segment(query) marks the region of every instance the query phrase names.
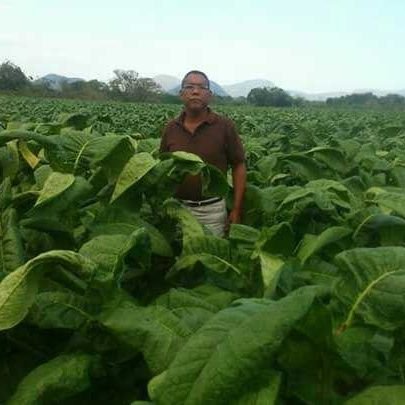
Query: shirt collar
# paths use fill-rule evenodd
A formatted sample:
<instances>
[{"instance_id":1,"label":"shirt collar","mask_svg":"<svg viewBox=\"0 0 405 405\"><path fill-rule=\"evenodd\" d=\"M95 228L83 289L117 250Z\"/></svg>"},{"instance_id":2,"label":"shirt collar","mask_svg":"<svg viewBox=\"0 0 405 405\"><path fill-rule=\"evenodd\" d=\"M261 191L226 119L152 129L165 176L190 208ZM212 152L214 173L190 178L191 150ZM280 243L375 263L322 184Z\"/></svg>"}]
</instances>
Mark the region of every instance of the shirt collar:
<instances>
[{"instance_id":1,"label":"shirt collar","mask_svg":"<svg viewBox=\"0 0 405 405\"><path fill-rule=\"evenodd\" d=\"M217 120L217 114L212 111L208 106L207 109L208 112L207 116L203 122L205 123L212 124ZM181 113L175 120L178 124L183 125L185 117L185 111L184 109Z\"/></svg>"}]
</instances>

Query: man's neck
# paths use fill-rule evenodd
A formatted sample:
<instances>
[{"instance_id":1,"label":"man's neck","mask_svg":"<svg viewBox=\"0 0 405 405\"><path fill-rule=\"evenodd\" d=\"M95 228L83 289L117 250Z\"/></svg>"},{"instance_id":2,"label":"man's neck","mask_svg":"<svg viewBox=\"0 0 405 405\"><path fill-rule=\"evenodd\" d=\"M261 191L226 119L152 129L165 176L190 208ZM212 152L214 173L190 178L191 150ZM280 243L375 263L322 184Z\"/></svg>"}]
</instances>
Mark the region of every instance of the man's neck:
<instances>
[{"instance_id":1,"label":"man's neck","mask_svg":"<svg viewBox=\"0 0 405 405\"><path fill-rule=\"evenodd\" d=\"M206 109L200 110L185 110L185 119L189 122L197 122L205 120L207 117L209 112L207 107Z\"/></svg>"}]
</instances>

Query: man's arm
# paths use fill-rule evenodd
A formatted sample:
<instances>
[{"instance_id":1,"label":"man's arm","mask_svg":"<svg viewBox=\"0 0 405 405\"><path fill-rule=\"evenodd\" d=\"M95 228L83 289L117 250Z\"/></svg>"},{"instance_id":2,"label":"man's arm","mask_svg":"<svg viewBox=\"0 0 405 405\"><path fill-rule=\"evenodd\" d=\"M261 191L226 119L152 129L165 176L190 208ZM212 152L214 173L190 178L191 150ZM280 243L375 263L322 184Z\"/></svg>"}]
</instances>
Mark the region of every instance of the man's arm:
<instances>
[{"instance_id":1,"label":"man's arm","mask_svg":"<svg viewBox=\"0 0 405 405\"><path fill-rule=\"evenodd\" d=\"M243 209L243 200L245 192L246 186L246 166L244 162L240 162L232 166L232 174L234 193L233 208L229 215L228 220L230 224L240 223L242 215Z\"/></svg>"},{"instance_id":2,"label":"man's arm","mask_svg":"<svg viewBox=\"0 0 405 405\"><path fill-rule=\"evenodd\" d=\"M166 125L161 132L161 138L160 142L159 153L161 153L168 152L167 141L167 136L169 124L166 124Z\"/></svg>"}]
</instances>

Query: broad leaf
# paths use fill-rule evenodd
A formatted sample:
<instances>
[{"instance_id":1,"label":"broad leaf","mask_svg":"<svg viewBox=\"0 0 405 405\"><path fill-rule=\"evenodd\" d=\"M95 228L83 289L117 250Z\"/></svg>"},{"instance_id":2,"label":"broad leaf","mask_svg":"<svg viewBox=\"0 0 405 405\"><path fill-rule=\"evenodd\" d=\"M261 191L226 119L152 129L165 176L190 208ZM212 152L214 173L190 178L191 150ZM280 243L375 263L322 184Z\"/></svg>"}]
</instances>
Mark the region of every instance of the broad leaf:
<instances>
[{"instance_id":1,"label":"broad leaf","mask_svg":"<svg viewBox=\"0 0 405 405\"><path fill-rule=\"evenodd\" d=\"M123 343L135 350L142 352L147 363L153 373L158 374L167 368L177 352L183 345L192 332L173 312L162 306L139 307L129 300L122 299L118 302L102 313L99 317L101 323L115 336Z\"/></svg>"},{"instance_id":2,"label":"broad leaf","mask_svg":"<svg viewBox=\"0 0 405 405\"><path fill-rule=\"evenodd\" d=\"M114 201L126 191L133 186L155 166L157 165L158 161L153 158L149 153L143 152L134 155L126 164L118 178L113 194L111 198L111 202Z\"/></svg>"},{"instance_id":3,"label":"broad leaf","mask_svg":"<svg viewBox=\"0 0 405 405\"><path fill-rule=\"evenodd\" d=\"M20 382L15 393L7 403L9 405L33 405L43 403L49 403L55 400L62 401L70 397L87 389L91 386L91 378L94 373L99 361L98 358L89 354L68 354L57 357L35 369Z\"/></svg>"},{"instance_id":4,"label":"broad leaf","mask_svg":"<svg viewBox=\"0 0 405 405\"><path fill-rule=\"evenodd\" d=\"M94 224L91 224L92 237L102 235L124 234L128 236L140 228L144 228L148 234L150 238L152 252L157 255L169 257L173 256L173 252L169 243L160 231L154 226L140 217L138 214L120 209L113 209L111 205L108 210L102 215L97 217Z\"/></svg>"},{"instance_id":5,"label":"broad leaf","mask_svg":"<svg viewBox=\"0 0 405 405\"><path fill-rule=\"evenodd\" d=\"M202 226L189 210L185 207L184 207L177 201L173 199L168 199L170 200L165 201L164 206L168 216L178 221L181 227L182 232L183 236L183 246L186 246L189 242L191 240L196 237L203 236L204 232Z\"/></svg>"},{"instance_id":6,"label":"broad leaf","mask_svg":"<svg viewBox=\"0 0 405 405\"><path fill-rule=\"evenodd\" d=\"M214 290L216 294L221 291L222 295L221 305L216 305L208 300L210 299L197 291L199 290L192 290L182 289L172 289L167 293L161 296L157 299L156 303L169 309L186 324L194 331L200 327L217 312L231 303L237 296L229 291Z\"/></svg>"},{"instance_id":7,"label":"broad leaf","mask_svg":"<svg viewBox=\"0 0 405 405\"><path fill-rule=\"evenodd\" d=\"M309 258L320 250L325 246L336 242L348 236L352 232L350 228L338 227L331 227L327 229L319 235L314 235L306 234L300 245L297 253L297 257L299 258L302 263L305 263Z\"/></svg>"},{"instance_id":8,"label":"broad leaf","mask_svg":"<svg viewBox=\"0 0 405 405\"><path fill-rule=\"evenodd\" d=\"M310 308L315 297L315 290L310 287L295 292L277 302L268 300L248 299L242 300L236 305L221 311L213 317L191 337L156 384L152 399L161 405L178 404L190 405L209 404L225 404L246 395L253 381L267 371L271 371L271 361L284 339L298 321L304 317Z\"/></svg>"},{"instance_id":9,"label":"broad leaf","mask_svg":"<svg viewBox=\"0 0 405 405\"><path fill-rule=\"evenodd\" d=\"M387 211L398 213L400 216L405 217L405 194L399 193L387 192L383 192L378 194L374 197L374 201L380 206Z\"/></svg>"},{"instance_id":10,"label":"broad leaf","mask_svg":"<svg viewBox=\"0 0 405 405\"><path fill-rule=\"evenodd\" d=\"M252 382L248 392L236 400L231 402L232 405L276 405L278 402L278 396L281 386L281 373L274 371L264 373L260 376L253 382Z\"/></svg>"},{"instance_id":11,"label":"broad leaf","mask_svg":"<svg viewBox=\"0 0 405 405\"><path fill-rule=\"evenodd\" d=\"M61 194L71 186L75 182L75 177L71 174L66 174L57 172L53 172L47 179L42 190L41 191L35 206L38 207L48 202Z\"/></svg>"},{"instance_id":12,"label":"broad leaf","mask_svg":"<svg viewBox=\"0 0 405 405\"><path fill-rule=\"evenodd\" d=\"M405 386L401 385L393 385L391 386L377 386L369 388L344 403L344 405L403 405L405 396Z\"/></svg>"},{"instance_id":13,"label":"broad leaf","mask_svg":"<svg viewBox=\"0 0 405 405\"><path fill-rule=\"evenodd\" d=\"M97 236L86 243L82 246L79 252L83 256L87 257L99 266L99 270L97 273L97 281L102 282L112 282L119 283L123 273L126 269L125 260L129 255L144 256L146 253L148 260L150 255L150 242L147 234L142 227L129 235L116 234L112 235L103 235Z\"/></svg>"},{"instance_id":14,"label":"broad leaf","mask_svg":"<svg viewBox=\"0 0 405 405\"><path fill-rule=\"evenodd\" d=\"M24 319L35 298L38 288L38 282L42 272L46 271L50 265L54 265L60 264L68 269L78 273L86 279L91 279L95 271L94 263L76 253L68 251L59 251L55 250L40 254L6 276L0 283L0 330L10 329Z\"/></svg>"},{"instance_id":15,"label":"broad leaf","mask_svg":"<svg viewBox=\"0 0 405 405\"><path fill-rule=\"evenodd\" d=\"M282 266L284 265L284 261L279 257L268 253L263 251L259 251L258 255L260 259L262 279L263 280L264 294L265 297L271 297L274 293L277 286L278 280Z\"/></svg>"},{"instance_id":16,"label":"broad leaf","mask_svg":"<svg viewBox=\"0 0 405 405\"><path fill-rule=\"evenodd\" d=\"M24 251L23 244L18 224L16 210L9 208L1 213L0 222L0 273L8 273L14 270L24 263L25 256Z\"/></svg>"},{"instance_id":17,"label":"broad leaf","mask_svg":"<svg viewBox=\"0 0 405 405\"><path fill-rule=\"evenodd\" d=\"M405 247L380 247L371 249L362 248L345 251L336 256L336 263L340 269L340 279L336 286L335 292L336 296L343 304L346 311L346 319L341 327L343 330L350 326L353 321L360 318L365 322L383 329L393 330L405 325L405 296L403 292L405 288Z\"/></svg>"},{"instance_id":18,"label":"broad leaf","mask_svg":"<svg viewBox=\"0 0 405 405\"><path fill-rule=\"evenodd\" d=\"M86 322L92 319L91 315L88 312L90 308L86 299L72 292L64 291L51 291L38 294L30 310L28 318L29 322L33 323L41 328L78 329Z\"/></svg>"}]
</instances>

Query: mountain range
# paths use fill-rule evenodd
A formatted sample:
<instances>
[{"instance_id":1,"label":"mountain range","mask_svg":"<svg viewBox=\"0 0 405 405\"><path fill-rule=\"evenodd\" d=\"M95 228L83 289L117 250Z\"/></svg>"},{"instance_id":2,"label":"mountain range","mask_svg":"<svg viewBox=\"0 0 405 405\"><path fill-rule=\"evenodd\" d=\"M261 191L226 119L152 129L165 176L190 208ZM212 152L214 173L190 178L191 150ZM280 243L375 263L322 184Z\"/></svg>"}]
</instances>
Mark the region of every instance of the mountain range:
<instances>
[{"instance_id":1,"label":"mountain range","mask_svg":"<svg viewBox=\"0 0 405 405\"><path fill-rule=\"evenodd\" d=\"M239 82L229 85L222 85L210 80L210 86L213 92L218 96L245 97L248 95L251 89L259 87L273 87L278 85L271 81L263 79L256 79ZM303 98L312 101L324 101L328 98L335 97L339 97L355 93L363 93L370 92L380 97L389 94L398 94L405 97L405 89L395 91L391 91L376 89L360 89L353 91L326 92L318 93L311 93L288 89L285 89L291 96ZM71 83L85 80L80 78L72 78L56 74L48 74L35 81L34 83L41 84L45 84L54 90L60 91L64 83L70 84ZM161 74L151 78L158 84L159 84L164 91L170 94L178 94L180 88L181 80L174 76Z\"/></svg>"},{"instance_id":2,"label":"mountain range","mask_svg":"<svg viewBox=\"0 0 405 405\"><path fill-rule=\"evenodd\" d=\"M228 96L235 97L246 97L249 93L251 89L258 87L273 87L274 83L267 80L256 79L254 80L249 80L229 85L220 85L215 82L210 80L210 88L216 95L224 97ZM165 75L159 75L152 78L152 79L161 86L163 90L171 94L178 94L180 89L181 81L179 78L173 76Z\"/></svg>"},{"instance_id":3,"label":"mountain range","mask_svg":"<svg viewBox=\"0 0 405 405\"><path fill-rule=\"evenodd\" d=\"M78 78L71 78L56 74L48 74L34 81L34 84L46 85L48 87L53 90L59 91L62 90L63 83L64 84L70 84L79 81L84 81L84 79Z\"/></svg>"}]
</instances>

